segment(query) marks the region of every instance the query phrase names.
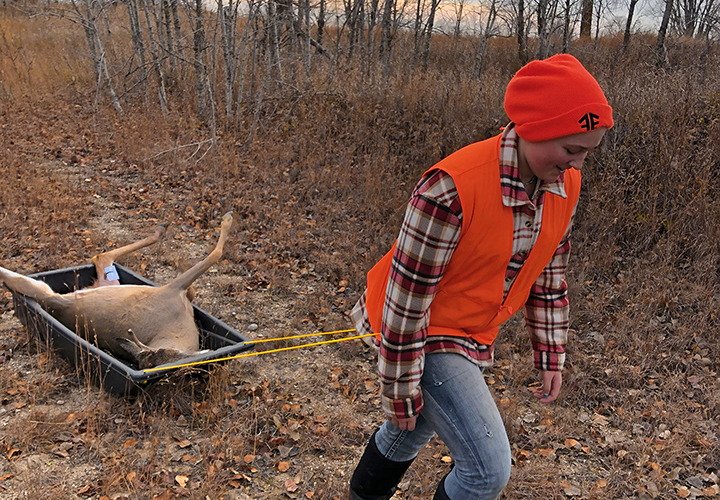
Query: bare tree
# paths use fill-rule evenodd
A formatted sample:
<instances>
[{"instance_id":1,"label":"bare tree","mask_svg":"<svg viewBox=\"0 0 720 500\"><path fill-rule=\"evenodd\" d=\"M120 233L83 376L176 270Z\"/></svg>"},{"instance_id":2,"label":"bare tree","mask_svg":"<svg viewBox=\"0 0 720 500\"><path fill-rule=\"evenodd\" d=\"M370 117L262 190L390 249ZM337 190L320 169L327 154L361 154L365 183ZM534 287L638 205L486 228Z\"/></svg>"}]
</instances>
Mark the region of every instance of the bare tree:
<instances>
[{"instance_id":1,"label":"bare tree","mask_svg":"<svg viewBox=\"0 0 720 500\"><path fill-rule=\"evenodd\" d=\"M369 71L375 56L376 30L379 14L379 0L370 0L370 11L368 17L368 24L366 41L365 58L366 71Z\"/></svg>"},{"instance_id":2,"label":"bare tree","mask_svg":"<svg viewBox=\"0 0 720 500\"><path fill-rule=\"evenodd\" d=\"M246 78L248 52L250 52L250 70L251 90L249 98L252 99L252 92L254 77L254 72L256 57L258 46L258 13L260 9L260 2L255 0L248 0L248 10L247 17L241 38L240 46L243 50L236 52L236 57L241 57L240 61L235 63L235 67L239 69L237 98L236 101L236 120L239 120L241 116L241 107L244 97L244 90ZM236 126L240 122L236 121Z\"/></svg>"},{"instance_id":3,"label":"bare tree","mask_svg":"<svg viewBox=\"0 0 720 500\"><path fill-rule=\"evenodd\" d=\"M631 34L632 25L635 9L639 0L630 0L630 3L628 7L628 15L626 21L622 46L622 52L625 53L629 46Z\"/></svg>"},{"instance_id":4,"label":"bare tree","mask_svg":"<svg viewBox=\"0 0 720 500\"><path fill-rule=\"evenodd\" d=\"M348 57L352 57L358 44L360 43L360 34L363 28L362 17L363 19L364 0L344 0L346 23L349 29L348 38Z\"/></svg>"},{"instance_id":5,"label":"bare tree","mask_svg":"<svg viewBox=\"0 0 720 500\"><path fill-rule=\"evenodd\" d=\"M194 56L193 63L195 71L197 106L197 114L198 118L201 122L205 122L210 116L209 103L207 102L208 94L208 90L206 87L206 67L203 58L205 50L205 33L203 13L204 12L202 0L195 0L194 10L193 51Z\"/></svg>"},{"instance_id":6,"label":"bare tree","mask_svg":"<svg viewBox=\"0 0 720 500\"><path fill-rule=\"evenodd\" d=\"M391 57L392 35L392 18L395 4L395 0L385 0L383 15L381 26L381 30L380 53L383 65L383 77L386 78L389 74Z\"/></svg>"},{"instance_id":7,"label":"bare tree","mask_svg":"<svg viewBox=\"0 0 720 500\"><path fill-rule=\"evenodd\" d=\"M71 0L71 5L75 12L83 27L91 57L93 61L93 68L95 73L98 90L104 84L111 99L113 105L118 113L122 114L123 111L116 93L108 70L106 57L102 41L99 35L96 22L98 13L104 8L103 4L96 0L83 0L82 5L75 0Z\"/></svg>"},{"instance_id":8,"label":"bare tree","mask_svg":"<svg viewBox=\"0 0 720 500\"><path fill-rule=\"evenodd\" d=\"M161 64L159 49L155 34L153 23L151 19L151 15L149 11L148 0L140 0L145 16L149 42L152 59L152 66L158 80L158 97L162 113L166 115L168 111L167 102L167 98L165 74Z\"/></svg>"},{"instance_id":9,"label":"bare tree","mask_svg":"<svg viewBox=\"0 0 720 500\"><path fill-rule=\"evenodd\" d=\"M573 4L572 0L565 0L564 12L563 35L563 43L562 52L566 53L569 51L572 34L571 25L572 27L571 13Z\"/></svg>"},{"instance_id":10,"label":"bare tree","mask_svg":"<svg viewBox=\"0 0 720 500\"><path fill-rule=\"evenodd\" d=\"M427 72L429 62L429 58L431 39L434 28L434 22L437 10L440 4L441 0L431 0L431 4L427 22L424 31L424 43L422 55L422 68L423 72Z\"/></svg>"},{"instance_id":11,"label":"bare tree","mask_svg":"<svg viewBox=\"0 0 720 500\"><path fill-rule=\"evenodd\" d=\"M225 111L227 119L232 115L234 98L233 94L237 72L237 26L238 2L233 0L229 0L227 5L223 4L223 0L217 0L217 10L221 32L221 41L225 73Z\"/></svg>"},{"instance_id":12,"label":"bare tree","mask_svg":"<svg viewBox=\"0 0 720 500\"><path fill-rule=\"evenodd\" d=\"M165 36L167 59L169 63L171 74L176 75L177 73L177 62L174 53L174 33L172 27L172 16L170 8L170 0L161 0L160 6L161 8L161 14L160 18L165 32L164 36Z\"/></svg>"},{"instance_id":13,"label":"bare tree","mask_svg":"<svg viewBox=\"0 0 720 500\"><path fill-rule=\"evenodd\" d=\"M178 0L169 0L170 15L172 16L173 29L175 45L170 47L169 48L171 58L183 59L182 53L181 38L182 40L181 26L178 9ZM182 78L182 74L173 75L177 78Z\"/></svg>"},{"instance_id":14,"label":"bare tree","mask_svg":"<svg viewBox=\"0 0 720 500\"><path fill-rule=\"evenodd\" d=\"M473 76L478 79L481 75L484 67L485 54L488 40L493 34L495 26L495 22L497 17L497 0L491 0L491 2L487 16L485 25L483 30L479 37L478 44L475 54L473 72Z\"/></svg>"},{"instance_id":15,"label":"bare tree","mask_svg":"<svg viewBox=\"0 0 720 500\"><path fill-rule=\"evenodd\" d=\"M540 59L544 59L549 56L550 48L550 39L551 35L554 30L557 19L556 14L557 14L558 0L539 0L537 7L536 16L538 36L538 43L536 51L536 58Z\"/></svg>"},{"instance_id":16,"label":"bare tree","mask_svg":"<svg viewBox=\"0 0 720 500\"><path fill-rule=\"evenodd\" d=\"M674 5L671 20L671 24L677 31L681 35L689 38L695 36L701 37L708 31L706 28L713 17L717 18L718 12L718 5L715 0L678 0Z\"/></svg>"},{"instance_id":17,"label":"bare tree","mask_svg":"<svg viewBox=\"0 0 720 500\"><path fill-rule=\"evenodd\" d=\"M696 36L701 36L705 38L706 44L709 51L710 41L710 33L717 30L718 26L720 23L720 3L716 0L707 0L701 13L696 34Z\"/></svg>"},{"instance_id":18,"label":"bare tree","mask_svg":"<svg viewBox=\"0 0 720 500\"><path fill-rule=\"evenodd\" d=\"M665 5L665 9L662 21L659 30L655 49L656 63L657 66L661 67L665 65L667 58L665 43L666 35L673 7L673 0L666 0Z\"/></svg>"},{"instance_id":19,"label":"bare tree","mask_svg":"<svg viewBox=\"0 0 720 500\"><path fill-rule=\"evenodd\" d=\"M516 21L516 25L518 45L518 57L521 64L523 65L528 62L528 56L527 37L525 21L525 4L524 0L518 0Z\"/></svg>"},{"instance_id":20,"label":"bare tree","mask_svg":"<svg viewBox=\"0 0 720 500\"><path fill-rule=\"evenodd\" d=\"M316 23L317 25L317 40L318 44L322 46L324 34L326 11L326 0L320 0L319 3L317 19ZM373 0L376 6L377 4L377 0Z\"/></svg>"},{"instance_id":21,"label":"bare tree","mask_svg":"<svg viewBox=\"0 0 720 500\"><path fill-rule=\"evenodd\" d=\"M465 5L465 0L460 0L452 4L455 14L455 22L453 32L453 36L452 53L456 52L461 34L462 32L461 28L463 16L463 12Z\"/></svg>"},{"instance_id":22,"label":"bare tree","mask_svg":"<svg viewBox=\"0 0 720 500\"><path fill-rule=\"evenodd\" d=\"M127 0L126 4L129 18L134 53L139 57L140 61L138 69L140 74L140 78L144 91L144 95L147 100L149 90L148 89L145 46L143 39L139 16L138 5L137 0Z\"/></svg>"},{"instance_id":23,"label":"bare tree","mask_svg":"<svg viewBox=\"0 0 720 500\"><path fill-rule=\"evenodd\" d=\"M593 4L593 0L582 0L582 14L581 19L580 38L588 38L591 36L592 26Z\"/></svg>"},{"instance_id":24,"label":"bare tree","mask_svg":"<svg viewBox=\"0 0 720 500\"><path fill-rule=\"evenodd\" d=\"M596 23L594 42L594 47L597 48L601 26L602 15L606 7L606 0L594 0L595 16L595 25Z\"/></svg>"}]
</instances>

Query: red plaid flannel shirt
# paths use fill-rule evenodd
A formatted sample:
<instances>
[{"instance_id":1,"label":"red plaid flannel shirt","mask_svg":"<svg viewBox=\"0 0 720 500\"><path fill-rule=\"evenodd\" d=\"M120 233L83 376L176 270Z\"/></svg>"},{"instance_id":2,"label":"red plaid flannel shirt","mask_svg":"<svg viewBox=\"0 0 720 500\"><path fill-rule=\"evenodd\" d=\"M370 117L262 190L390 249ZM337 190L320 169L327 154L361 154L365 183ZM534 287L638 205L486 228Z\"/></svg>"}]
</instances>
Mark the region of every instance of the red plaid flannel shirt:
<instances>
[{"instance_id":1,"label":"red plaid flannel shirt","mask_svg":"<svg viewBox=\"0 0 720 500\"><path fill-rule=\"evenodd\" d=\"M379 349L378 364L382 388L382 401L384 412L403 419L419 414L423 404L419 383L422 376L425 355L434 352L452 352L460 354L481 366L492 365L494 345L482 345L470 338L450 336L428 336L429 310L440 281L458 243L462 225L462 209L453 179L443 171L431 170L421 179L413 192L400 230L387 292ZM562 370L567 339L569 309L565 276L569 254L571 221L565 235L551 260L536 281L524 308L525 320L533 347L535 368L542 370ZM552 183L538 181L525 192L517 166L517 137L512 122L504 129L500 153L500 172L503 203L513 209L513 244L512 257L506 271L504 294L507 294L536 240L541 226L545 194L549 192L565 197L564 176ZM364 293L352 311L352 316L359 334L373 332L368 319Z\"/></svg>"}]
</instances>

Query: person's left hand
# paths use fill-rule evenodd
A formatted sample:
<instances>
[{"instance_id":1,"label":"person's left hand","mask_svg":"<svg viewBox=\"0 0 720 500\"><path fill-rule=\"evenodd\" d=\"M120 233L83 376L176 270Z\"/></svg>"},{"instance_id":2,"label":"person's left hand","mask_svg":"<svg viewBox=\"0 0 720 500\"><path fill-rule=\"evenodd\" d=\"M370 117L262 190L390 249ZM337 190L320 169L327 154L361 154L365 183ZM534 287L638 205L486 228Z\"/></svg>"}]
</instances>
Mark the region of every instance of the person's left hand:
<instances>
[{"instance_id":1,"label":"person's left hand","mask_svg":"<svg viewBox=\"0 0 720 500\"><path fill-rule=\"evenodd\" d=\"M544 403L549 403L553 401L558 397L562 383L562 372L558 371L542 371L542 386L536 388L533 392L534 396Z\"/></svg>"},{"instance_id":2,"label":"person's left hand","mask_svg":"<svg viewBox=\"0 0 720 500\"><path fill-rule=\"evenodd\" d=\"M394 425L402 430L414 431L416 424L417 416L413 416L409 418L403 418L399 419L393 416L387 418L394 424Z\"/></svg>"}]
</instances>

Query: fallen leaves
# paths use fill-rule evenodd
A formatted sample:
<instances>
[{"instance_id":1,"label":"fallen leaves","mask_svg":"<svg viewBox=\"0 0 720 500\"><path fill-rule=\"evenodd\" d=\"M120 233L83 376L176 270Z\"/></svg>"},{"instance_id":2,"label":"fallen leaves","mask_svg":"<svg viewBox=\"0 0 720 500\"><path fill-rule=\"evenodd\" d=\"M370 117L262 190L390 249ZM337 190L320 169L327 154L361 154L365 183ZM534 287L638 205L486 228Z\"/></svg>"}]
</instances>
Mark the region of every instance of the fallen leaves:
<instances>
[{"instance_id":1,"label":"fallen leaves","mask_svg":"<svg viewBox=\"0 0 720 500\"><path fill-rule=\"evenodd\" d=\"M136 447L138 445L138 441L135 439L127 439L123 444L123 448L127 449Z\"/></svg>"},{"instance_id":2,"label":"fallen leaves","mask_svg":"<svg viewBox=\"0 0 720 500\"><path fill-rule=\"evenodd\" d=\"M153 496L151 500L174 500L176 497L172 489L168 488L161 493L161 494Z\"/></svg>"},{"instance_id":3,"label":"fallen leaves","mask_svg":"<svg viewBox=\"0 0 720 500\"><path fill-rule=\"evenodd\" d=\"M582 496L582 491L580 487L574 484L565 481L560 484L566 496L570 497L577 496Z\"/></svg>"},{"instance_id":4,"label":"fallen leaves","mask_svg":"<svg viewBox=\"0 0 720 500\"><path fill-rule=\"evenodd\" d=\"M690 496L690 491L687 487L683 486L679 486L676 490L677 495L681 498L686 498Z\"/></svg>"},{"instance_id":5,"label":"fallen leaves","mask_svg":"<svg viewBox=\"0 0 720 500\"><path fill-rule=\"evenodd\" d=\"M608 425L609 423L609 419L603 415L602 415L598 413L594 413L591 418L592 423L597 426L601 426L603 427Z\"/></svg>"},{"instance_id":6,"label":"fallen leaves","mask_svg":"<svg viewBox=\"0 0 720 500\"><path fill-rule=\"evenodd\" d=\"M293 492L297 491L298 487L297 483L292 479L290 478L285 481L285 487L288 492Z\"/></svg>"},{"instance_id":7,"label":"fallen leaves","mask_svg":"<svg viewBox=\"0 0 720 500\"><path fill-rule=\"evenodd\" d=\"M572 438L569 438L565 439L565 447L570 448L575 448L580 449L581 447L580 443L576 440Z\"/></svg>"},{"instance_id":8,"label":"fallen leaves","mask_svg":"<svg viewBox=\"0 0 720 500\"><path fill-rule=\"evenodd\" d=\"M82 496L86 496L89 497L94 495L96 491L96 487L90 484L87 484L77 490L77 494Z\"/></svg>"}]
</instances>

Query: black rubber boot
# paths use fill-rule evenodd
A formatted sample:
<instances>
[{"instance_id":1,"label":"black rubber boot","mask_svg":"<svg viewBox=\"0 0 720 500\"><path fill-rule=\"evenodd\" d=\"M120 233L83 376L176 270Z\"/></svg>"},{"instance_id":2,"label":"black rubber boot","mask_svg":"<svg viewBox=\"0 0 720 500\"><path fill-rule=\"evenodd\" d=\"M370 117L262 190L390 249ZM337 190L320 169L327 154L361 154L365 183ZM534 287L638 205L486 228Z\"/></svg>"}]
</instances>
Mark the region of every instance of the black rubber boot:
<instances>
[{"instance_id":1,"label":"black rubber boot","mask_svg":"<svg viewBox=\"0 0 720 500\"><path fill-rule=\"evenodd\" d=\"M349 495L349 500L388 500L394 495L396 488L402 477L413 461L397 462L387 459L378 449L375 442L375 434L373 434L355 470L350 482Z\"/></svg>"},{"instance_id":2,"label":"black rubber boot","mask_svg":"<svg viewBox=\"0 0 720 500\"><path fill-rule=\"evenodd\" d=\"M439 484L433 498L433 500L450 500L444 488L445 478L448 476L445 476Z\"/></svg>"}]
</instances>

